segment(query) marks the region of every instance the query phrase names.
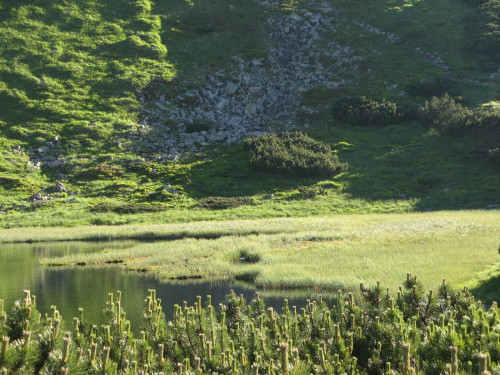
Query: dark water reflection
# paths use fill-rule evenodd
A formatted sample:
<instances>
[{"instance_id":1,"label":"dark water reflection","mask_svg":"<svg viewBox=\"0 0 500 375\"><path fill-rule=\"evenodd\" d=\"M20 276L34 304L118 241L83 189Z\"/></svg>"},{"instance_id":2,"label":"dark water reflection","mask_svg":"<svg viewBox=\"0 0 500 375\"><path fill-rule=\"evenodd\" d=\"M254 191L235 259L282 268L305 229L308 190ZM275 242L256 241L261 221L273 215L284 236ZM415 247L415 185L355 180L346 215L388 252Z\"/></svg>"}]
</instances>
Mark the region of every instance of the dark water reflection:
<instances>
[{"instance_id":1,"label":"dark water reflection","mask_svg":"<svg viewBox=\"0 0 500 375\"><path fill-rule=\"evenodd\" d=\"M137 333L141 324L141 318L145 300L149 289L156 289L157 297L161 299L167 318L171 319L174 304L182 305L185 300L191 305L199 294L204 302L207 295L211 295L214 306L222 301L232 288L238 294L243 294L248 301L254 296L255 290L243 287L232 282L170 283L163 283L147 275L124 271L120 266L111 266L95 268L89 267L74 267L62 269L41 266L38 261L44 257L51 257L77 253L86 253L125 247L134 245L134 241L93 243L75 242L32 244L0 244L0 299L4 299L7 312L11 309L14 302L23 297L23 289L29 289L37 298L37 307L43 313L49 313L52 305L56 305L67 325L71 323L72 317L77 316L79 306L84 308L85 320L94 324L103 324L103 308L110 292L122 291L122 305L132 325L133 331ZM266 306L272 306L280 311L283 304L283 298L265 298ZM288 304L300 307L305 305L305 298L291 299Z\"/></svg>"}]
</instances>

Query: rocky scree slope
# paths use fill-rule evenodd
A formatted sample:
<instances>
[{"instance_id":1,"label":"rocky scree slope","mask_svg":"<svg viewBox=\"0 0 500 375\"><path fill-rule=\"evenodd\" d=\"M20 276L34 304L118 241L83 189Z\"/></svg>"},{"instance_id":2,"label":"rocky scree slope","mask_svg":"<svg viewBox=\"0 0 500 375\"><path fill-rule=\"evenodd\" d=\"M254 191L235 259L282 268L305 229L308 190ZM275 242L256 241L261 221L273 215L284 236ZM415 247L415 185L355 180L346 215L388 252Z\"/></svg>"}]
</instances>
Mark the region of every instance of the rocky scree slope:
<instances>
[{"instance_id":1,"label":"rocky scree slope","mask_svg":"<svg viewBox=\"0 0 500 375\"><path fill-rule=\"evenodd\" d=\"M207 73L205 86L201 89L187 91L172 98L143 96L139 99L144 105L144 119L140 128L128 136L128 141L133 141L133 150L140 155L157 161L177 159L205 150L206 146L221 143L231 144L245 137L259 135L279 128L289 130L294 128L303 93L319 85L329 88L335 88L348 83L347 73L357 68L355 62L364 59L354 54L352 47L340 45L332 41L325 42L321 37L321 33L334 31L339 15L327 2L310 2L307 8L296 8L292 14L271 17L266 21L270 31L270 46L267 57L248 61L233 55L231 67L226 70ZM203 124L206 130L189 132L190 124ZM325 57L333 63L324 66L320 61ZM261 6L272 7L278 5L264 1Z\"/></svg>"}]
</instances>

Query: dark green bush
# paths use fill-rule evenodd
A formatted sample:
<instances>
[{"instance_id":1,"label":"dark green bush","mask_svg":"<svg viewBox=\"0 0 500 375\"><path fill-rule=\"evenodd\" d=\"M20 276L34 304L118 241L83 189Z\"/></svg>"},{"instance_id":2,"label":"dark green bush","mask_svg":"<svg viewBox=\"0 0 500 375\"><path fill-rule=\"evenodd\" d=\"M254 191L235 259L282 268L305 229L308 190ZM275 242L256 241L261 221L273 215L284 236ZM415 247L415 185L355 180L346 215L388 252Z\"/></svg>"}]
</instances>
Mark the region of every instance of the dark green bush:
<instances>
[{"instance_id":1,"label":"dark green bush","mask_svg":"<svg viewBox=\"0 0 500 375\"><path fill-rule=\"evenodd\" d=\"M250 205L255 202L249 197L225 197L217 196L215 197L207 197L199 200L198 206L206 209L217 210L227 209L231 208L235 208L244 205Z\"/></svg>"},{"instance_id":2,"label":"dark green bush","mask_svg":"<svg viewBox=\"0 0 500 375\"><path fill-rule=\"evenodd\" d=\"M244 250L240 250L238 258L238 260L242 262L255 263L259 262L261 259L260 255L256 253L252 253L247 250L248 249L242 249Z\"/></svg>"},{"instance_id":3,"label":"dark green bush","mask_svg":"<svg viewBox=\"0 0 500 375\"><path fill-rule=\"evenodd\" d=\"M307 199L314 198L319 195L326 195L327 191L322 187L310 186L299 186L298 189L299 193L302 197Z\"/></svg>"},{"instance_id":4,"label":"dark green bush","mask_svg":"<svg viewBox=\"0 0 500 375\"><path fill-rule=\"evenodd\" d=\"M89 211L98 213L113 212L120 214L127 214L148 213L165 211L165 207L157 205L143 204L133 204L135 203L121 205L117 204L107 203L100 203L90 207Z\"/></svg>"},{"instance_id":5,"label":"dark green bush","mask_svg":"<svg viewBox=\"0 0 500 375\"><path fill-rule=\"evenodd\" d=\"M423 125L428 128L432 128L443 134L464 134L471 122L472 112L455 101L452 97L447 94L440 98L434 96L430 101L426 101L424 106L420 108L420 118Z\"/></svg>"},{"instance_id":6,"label":"dark green bush","mask_svg":"<svg viewBox=\"0 0 500 375\"><path fill-rule=\"evenodd\" d=\"M72 168L75 172L75 177L87 179L113 179L121 177L124 173L124 170L117 166L100 164L85 168Z\"/></svg>"},{"instance_id":7,"label":"dark green bush","mask_svg":"<svg viewBox=\"0 0 500 375\"><path fill-rule=\"evenodd\" d=\"M347 123L359 125L385 125L397 123L413 118L415 115L415 111L412 105L408 103L395 103L384 100L378 101L367 98L363 97L346 97L336 100L333 105L333 112L334 118L338 119Z\"/></svg>"},{"instance_id":8,"label":"dark green bush","mask_svg":"<svg viewBox=\"0 0 500 375\"><path fill-rule=\"evenodd\" d=\"M204 131L208 131L214 126L210 123L202 120L195 120L195 121L186 125L186 133L191 133Z\"/></svg>"},{"instance_id":9,"label":"dark green bush","mask_svg":"<svg viewBox=\"0 0 500 375\"><path fill-rule=\"evenodd\" d=\"M250 162L253 167L258 170L292 176L319 176L330 177L341 172L346 171L348 167L347 163L340 163L336 154L332 154L330 146L315 140L303 133L299 132L286 132L279 135L275 133L271 133L252 138L245 139L245 147L250 153Z\"/></svg>"}]
</instances>

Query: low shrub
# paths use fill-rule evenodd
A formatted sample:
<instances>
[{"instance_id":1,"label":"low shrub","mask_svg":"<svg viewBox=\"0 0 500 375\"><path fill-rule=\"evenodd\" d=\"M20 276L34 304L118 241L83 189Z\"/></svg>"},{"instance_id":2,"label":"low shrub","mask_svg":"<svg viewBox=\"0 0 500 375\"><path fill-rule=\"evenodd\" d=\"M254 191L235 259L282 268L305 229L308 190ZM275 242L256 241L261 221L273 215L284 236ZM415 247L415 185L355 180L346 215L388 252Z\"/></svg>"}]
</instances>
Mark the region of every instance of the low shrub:
<instances>
[{"instance_id":1,"label":"low shrub","mask_svg":"<svg viewBox=\"0 0 500 375\"><path fill-rule=\"evenodd\" d=\"M396 103L384 100L378 101L368 98L364 97L346 97L336 100L333 105L333 114L335 118L350 124L363 125L387 125L401 122L415 117L415 111L413 106L408 103Z\"/></svg>"},{"instance_id":2,"label":"low shrub","mask_svg":"<svg viewBox=\"0 0 500 375\"><path fill-rule=\"evenodd\" d=\"M259 254L250 252L248 249L243 249L239 251L238 260L242 262L254 263L258 263L261 259L260 255Z\"/></svg>"},{"instance_id":3,"label":"low shrub","mask_svg":"<svg viewBox=\"0 0 500 375\"><path fill-rule=\"evenodd\" d=\"M214 125L210 123L202 120L195 120L195 121L186 125L186 133L191 133L205 131L209 131L213 126Z\"/></svg>"},{"instance_id":4,"label":"low shrub","mask_svg":"<svg viewBox=\"0 0 500 375\"><path fill-rule=\"evenodd\" d=\"M471 123L471 116L474 114L468 109L463 107L447 94L440 98L432 97L431 101L426 101L423 107L421 107L419 111L422 124L428 128L432 128L443 134L456 134L465 133L467 128Z\"/></svg>"},{"instance_id":5,"label":"low shrub","mask_svg":"<svg viewBox=\"0 0 500 375\"><path fill-rule=\"evenodd\" d=\"M329 177L347 170L348 166L347 163L340 163L336 154L332 154L330 146L315 140L303 133L299 132L286 132L279 135L275 133L271 133L251 138L245 139L245 147L250 153L250 162L253 167L258 170L292 176L306 176Z\"/></svg>"},{"instance_id":6,"label":"low shrub","mask_svg":"<svg viewBox=\"0 0 500 375\"><path fill-rule=\"evenodd\" d=\"M73 168L76 172L75 177L87 179L112 179L117 178L122 176L124 172L120 167L101 164L93 166L89 168Z\"/></svg>"},{"instance_id":7,"label":"low shrub","mask_svg":"<svg viewBox=\"0 0 500 375\"><path fill-rule=\"evenodd\" d=\"M326 195L327 191L322 187L312 186L299 186L298 189L300 196L307 199L314 198L319 195Z\"/></svg>"},{"instance_id":8,"label":"low shrub","mask_svg":"<svg viewBox=\"0 0 500 375\"><path fill-rule=\"evenodd\" d=\"M89 211L93 212L100 213L112 212L120 214L126 214L149 213L165 211L167 209L163 206L146 204L133 204L135 203L121 205L117 204L107 203L100 203L90 207Z\"/></svg>"},{"instance_id":9,"label":"low shrub","mask_svg":"<svg viewBox=\"0 0 500 375\"><path fill-rule=\"evenodd\" d=\"M197 205L202 208L214 210L220 210L224 209L235 208L244 205L250 205L254 203L253 199L249 197L229 197L216 196L212 197L208 197L200 199Z\"/></svg>"}]
</instances>

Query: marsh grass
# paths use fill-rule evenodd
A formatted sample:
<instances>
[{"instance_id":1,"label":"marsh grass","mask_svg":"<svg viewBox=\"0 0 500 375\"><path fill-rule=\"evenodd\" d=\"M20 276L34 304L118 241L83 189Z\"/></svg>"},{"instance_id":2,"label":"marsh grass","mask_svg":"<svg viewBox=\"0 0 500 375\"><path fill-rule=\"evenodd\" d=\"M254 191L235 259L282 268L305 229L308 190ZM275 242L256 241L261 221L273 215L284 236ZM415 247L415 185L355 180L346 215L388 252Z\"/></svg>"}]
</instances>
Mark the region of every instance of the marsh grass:
<instances>
[{"instance_id":1,"label":"marsh grass","mask_svg":"<svg viewBox=\"0 0 500 375\"><path fill-rule=\"evenodd\" d=\"M418 274L430 284L439 282L444 276L457 285L479 284L485 277L480 273L499 266L498 253L500 230L499 212L465 211L399 215L354 215L334 217L198 223L175 225L73 228L70 232L59 229L49 234L35 228L30 235L20 230L3 230L2 237L12 241L89 238L96 236L103 238L140 238L148 234L149 238L171 236L177 240L142 243L126 249L71 256L57 259L58 264L102 265L108 263L120 263L119 267L134 271L149 271L160 279L170 279L200 277L208 279L240 278L266 289L281 289L286 288L335 290L340 287L353 288L361 281L373 286L379 279L392 288L396 288L402 270ZM260 261L253 263L239 260L242 253L255 255ZM50 264L53 260L45 259L43 264Z\"/></svg>"}]
</instances>

